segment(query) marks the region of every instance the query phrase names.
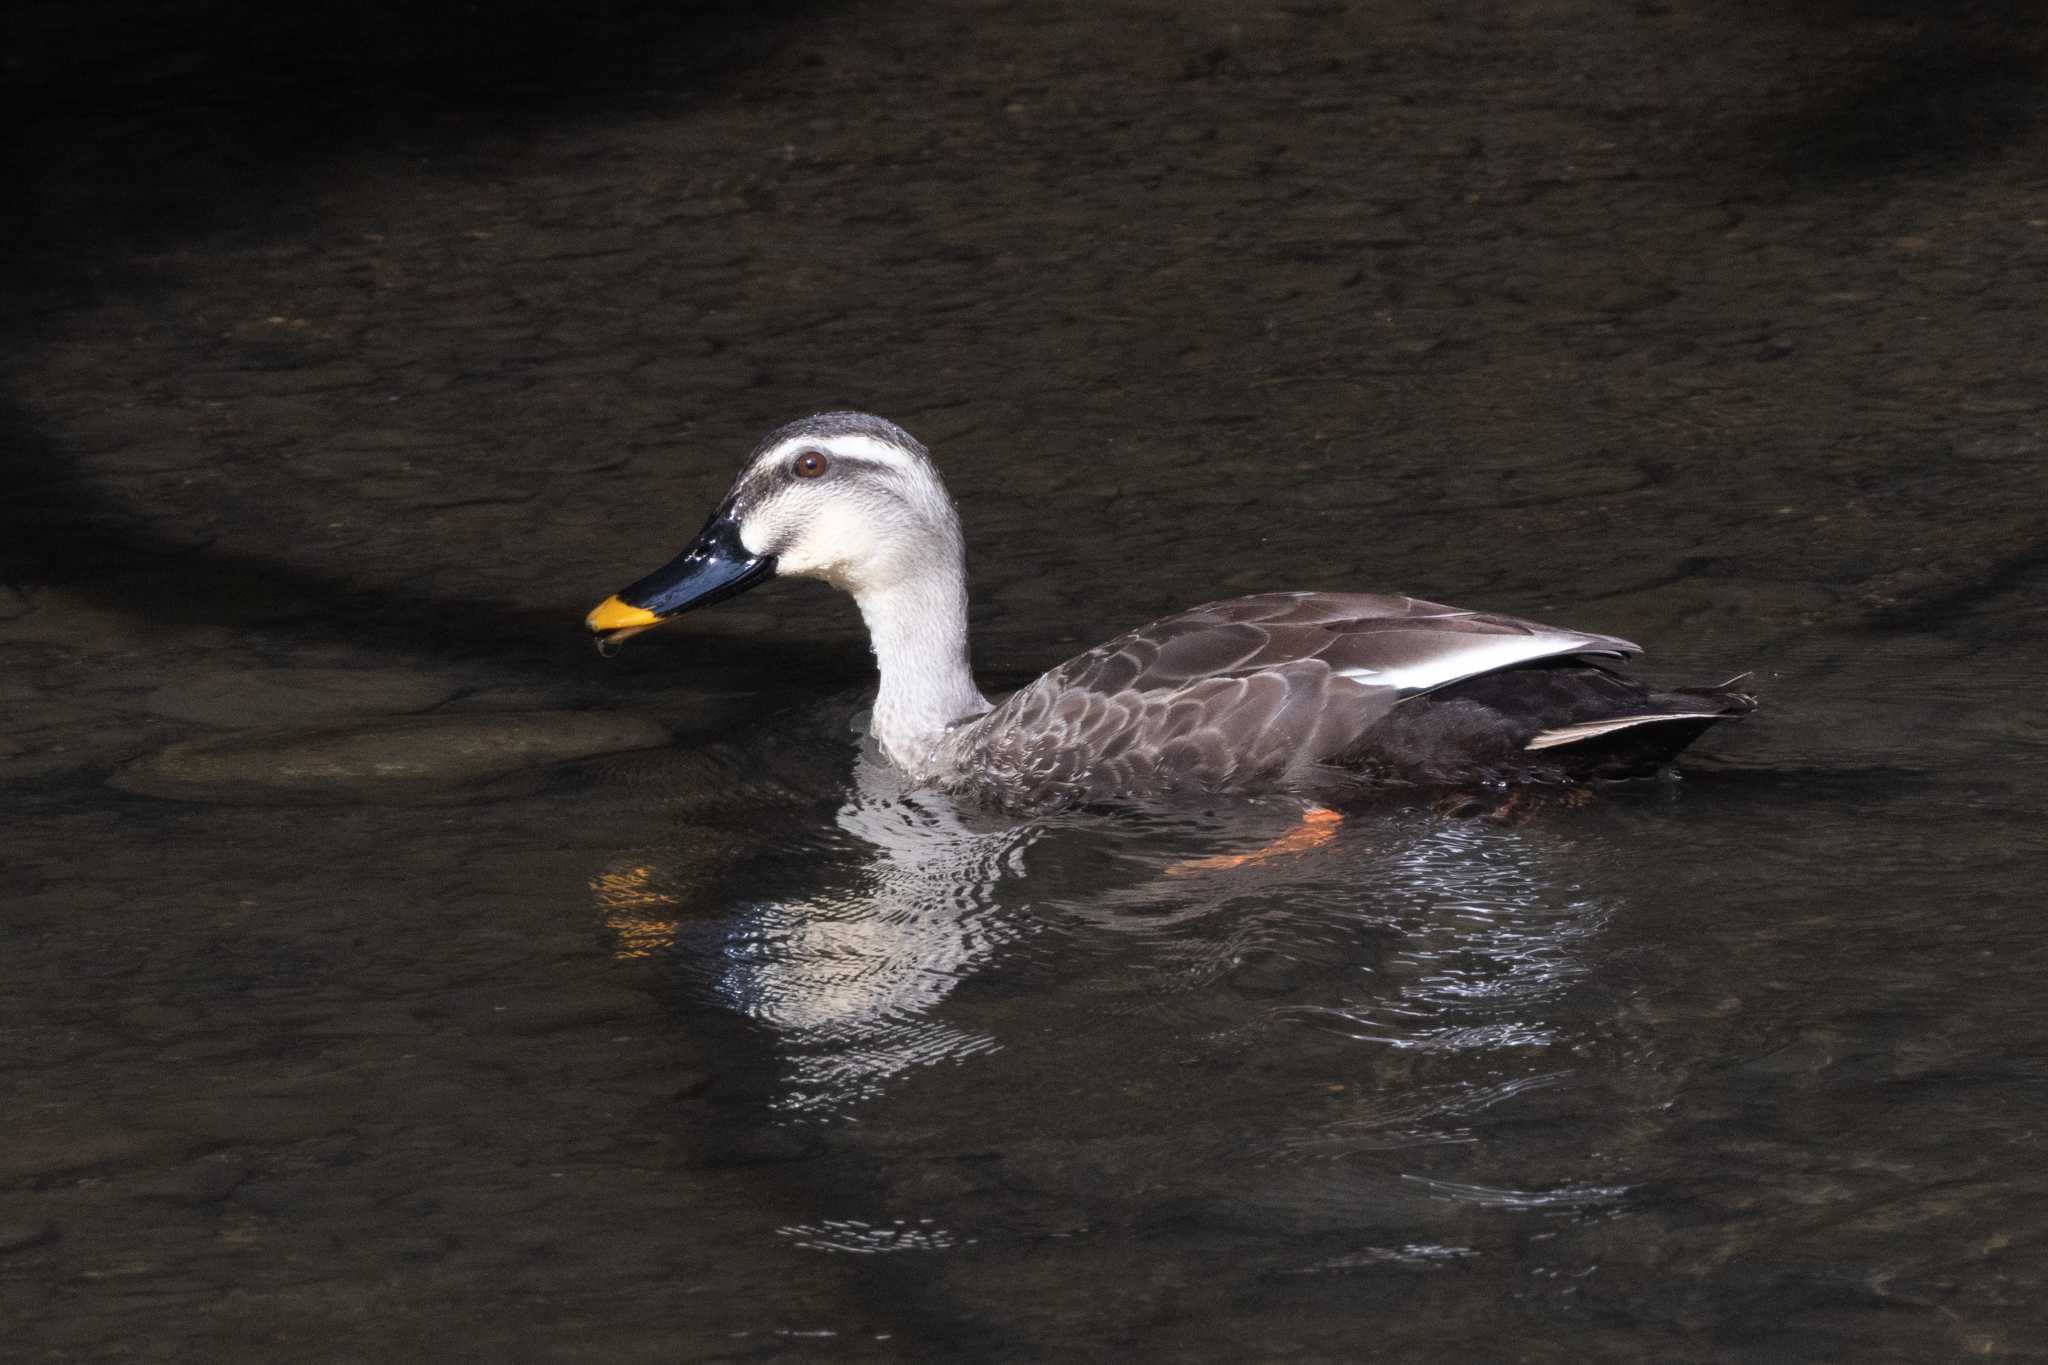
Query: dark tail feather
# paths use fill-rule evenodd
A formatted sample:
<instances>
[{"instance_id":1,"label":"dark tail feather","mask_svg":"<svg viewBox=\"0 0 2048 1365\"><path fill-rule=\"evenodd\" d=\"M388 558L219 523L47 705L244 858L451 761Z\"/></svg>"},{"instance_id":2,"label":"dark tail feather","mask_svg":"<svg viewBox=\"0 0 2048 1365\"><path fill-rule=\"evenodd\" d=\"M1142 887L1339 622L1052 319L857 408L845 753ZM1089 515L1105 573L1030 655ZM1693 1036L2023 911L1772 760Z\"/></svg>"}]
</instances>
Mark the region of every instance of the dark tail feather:
<instances>
[{"instance_id":1,"label":"dark tail feather","mask_svg":"<svg viewBox=\"0 0 2048 1365\"><path fill-rule=\"evenodd\" d=\"M1652 691L1638 682L1594 664L1566 660L1482 674L1400 703L1332 765L1380 780L1441 787L1497 781L1570 782L1646 776L1656 771L1713 725L1754 711L1756 699L1738 688L1744 677L1722 686Z\"/></svg>"},{"instance_id":2,"label":"dark tail feather","mask_svg":"<svg viewBox=\"0 0 2048 1365\"><path fill-rule=\"evenodd\" d=\"M1603 759L1626 766L1656 766L1668 762L1713 724L1747 715L1758 707L1754 695L1736 690L1731 685L1748 681L1747 673L1719 687L1681 688L1648 697L1652 709L1637 713L1575 723L1539 731L1526 742L1525 749L1531 751L1570 747L1575 759L1582 756L1605 768Z\"/></svg>"}]
</instances>

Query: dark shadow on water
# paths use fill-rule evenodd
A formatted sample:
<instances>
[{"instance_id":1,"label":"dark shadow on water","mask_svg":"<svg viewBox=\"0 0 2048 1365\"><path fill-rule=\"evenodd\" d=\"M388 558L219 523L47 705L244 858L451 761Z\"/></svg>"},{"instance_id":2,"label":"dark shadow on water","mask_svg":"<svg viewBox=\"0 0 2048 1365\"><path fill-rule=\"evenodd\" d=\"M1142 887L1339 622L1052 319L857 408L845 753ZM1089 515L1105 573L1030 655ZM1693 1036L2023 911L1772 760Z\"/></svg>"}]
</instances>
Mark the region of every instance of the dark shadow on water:
<instances>
[{"instance_id":1,"label":"dark shadow on water","mask_svg":"<svg viewBox=\"0 0 2048 1365\"><path fill-rule=\"evenodd\" d=\"M2039 592L2048 576L2048 543L2036 543L2001 559L1975 578L1938 595L1885 608L1875 615L1873 625L1882 630L1908 633L1956 631L1959 625L1972 632L2017 630L2032 633L2033 615L2023 609L1997 616L1997 610L2005 598Z\"/></svg>"},{"instance_id":2,"label":"dark shadow on water","mask_svg":"<svg viewBox=\"0 0 2048 1365\"><path fill-rule=\"evenodd\" d=\"M128 0L35 0L14 10L0 99L12 132L3 157L10 190L0 214L18 281L119 287L107 257L166 245L202 230L263 227L306 216L292 191L342 156L367 149L402 148L459 171L484 135L523 135L580 112L626 104L671 104L738 76L775 46L788 22L812 6L804 0L735 5L686 0L605 0L573 7L528 0L486 6L443 0L365 0L318 7L277 6L234 0L178 0L160 5Z\"/></svg>"},{"instance_id":3,"label":"dark shadow on water","mask_svg":"<svg viewBox=\"0 0 2048 1365\"><path fill-rule=\"evenodd\" d=\"M1777 172L1800 180L1855 181L1913 170L1958 169L1979 158L1997 153L2028 135L2048 112L2048 8L2026 0L1839 0L1743 0L1735 7L1747 21L1783 27L1788 51L1780 78L1794 86L1797 112L1789 119L1776 109L1752 123L1747 138ZM1850 44L1872 50L1848 79L1828 64Z\"/></svg>"},{"instance_id":4,"label":"dark shadow on water","mask_svg":"<svg viewBox=\"0 0 2048 1365\"><path fill-rule=\"evenodd\" d=\"M642 642L614 659L601 659L577 620L492 599L417 595L353 583L270 557L175 544L124 514L76 474L67 458L10 404L0 404L0 583L63 585L72 597L161 625L250 627L432 658L487 660L498 666L561 677L660 678L713 661L720 686L789 690L793 677L813 691L849 686L866 677L866 654L858 644L720 634L696 626L688 638Z\"/></svg>"},{"instance_id":5,"label":"dark shadow on water","mask_svg":"<svg viewBox=\"0 0 2048 1365\"><path fill-rule=\"evenodd\" d=\"M310 9L200 0L162 5L103 0L16 6L0 86L0 114L10 129L0 159L9 192L0 198L0 351L33 352L51 315L153 286L132 258L212 232L304 231L312 183L337 160L367 149L399 147L460 173L485 139L524 136L581 112L624 104L671 105L738 77L778 43L807 0L739 6L671 0L603 0L595 5L411 3L371 0ZM598 666L576 622L487 600L417 597L349 582L269 557L222 552L154 529L102 493L20 404L0 393L0 575L13 584L63 584L106 609L197 623L277 624L295 631L431 655L481 657L554 669ZM859 676L857 649L723 638L718 649L721 678L840 680ZM661 665L659 646L612 668L635 674Z\"/></svg>"}]
</instances>

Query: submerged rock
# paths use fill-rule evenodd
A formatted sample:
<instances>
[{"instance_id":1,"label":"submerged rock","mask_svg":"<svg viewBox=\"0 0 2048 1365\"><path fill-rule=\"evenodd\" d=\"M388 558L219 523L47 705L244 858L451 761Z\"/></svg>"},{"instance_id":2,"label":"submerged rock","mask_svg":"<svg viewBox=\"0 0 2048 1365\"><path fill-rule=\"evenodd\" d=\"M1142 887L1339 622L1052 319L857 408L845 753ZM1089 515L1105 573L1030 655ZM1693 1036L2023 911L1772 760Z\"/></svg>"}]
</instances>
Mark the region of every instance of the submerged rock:
<instances>
[{"instance_id":1,"label":"submerged rock","mask_svg":"<svg viewBox=\"0 0 2048 1365\"><path fill-rule=\"evenodd\" d=\"M612 752L654 747L668 743L669 732L652 718L628 713L590 712L541 712L510 714L451 714L337 726L241 733L180 743L127 765L110 780L117 788L145 795L193 801L257 801L295 796L306 799L427 799L521 771Z\"/></svg>"},{"instance_id":2,"label":"submerged rock","mask_svg":"<svg viewBox=\"0 0 2048 1365\"><path fill-rule=\"evenodd\" d=\"M234 729L268 726L304 726L353 716L421 711L445 701L461 690L459 680L402 669L290 668L284 669L213 668L189 670L171 678L149 695L145 705L153 714Z\"/></svg>"},{"instance_id":3,"label":"submerged rock","mask_svg":"<svg viewBox=\"0 0 2048 1365\"><path fill-rule=\"evenodd\" d=\"M8 1182L44 1180L72 1172L139 1165L146 1166L185 1156L193 1145L190 1138L179 1134L121 1128L96 1116L77 1116L12 1128L0 1153L0 1179Z\"/></svg>"}]
</instances>

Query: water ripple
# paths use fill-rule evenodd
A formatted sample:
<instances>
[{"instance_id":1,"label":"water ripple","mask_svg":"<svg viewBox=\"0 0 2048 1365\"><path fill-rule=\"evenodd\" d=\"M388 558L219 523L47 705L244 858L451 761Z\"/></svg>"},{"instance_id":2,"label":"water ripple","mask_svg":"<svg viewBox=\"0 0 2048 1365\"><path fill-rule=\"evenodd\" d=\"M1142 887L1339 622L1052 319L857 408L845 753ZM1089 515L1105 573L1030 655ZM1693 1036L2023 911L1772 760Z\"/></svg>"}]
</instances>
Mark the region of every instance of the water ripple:
<instances>
[{"instance_id":1,"label":"water ripple","mask_svg":"<svg viewBox=\"0 0 2048 1365\"><path fill-rule=\"evenodd\" d=\"M1405 1183L1422 1188L1431 1196L1465 1204L1521 1211L1576 1211L1590 1206L1610 1204L1623 1198L1629 1193L1629 1187L1588 1185L1566 1186L1545 1190L1514 1189L1446 1180L1412 1174L1401 1177Z\"/></svg>"},{"instance_id":2,"label":"water ripple","mask_svg":"<svg viewBox=\"0 0 2048 1365\"><path fill-rule=\"evenodd\" d=\"M826 1219L814 1224L793 1225L776 1228L776 1234L805 1249L826 1252L865 1255L942 1251L973 1243L978 1239L960 1236L935 1224L931 1218L909 1219L896 1218L885 1223L872 1223L857 1219Z\"/></svg>"},{"instance_id":3,"label":"water ripple","mask_svg":"<svg viewBox=\"0 0 2048 1365\"><path fill-rule=\"evenodd\" d=\"M1571 842L1557 834L1399 810L1349 819L1326 844L1246 866L1222 857L1274 843L1296 826L1301 808L1285 801L1058 816L1021 823L990 820L905 784L870 755L854 764L825 820L816 805L760 805L740 798L746 828L725 827L702 801L681 808L673 844L622 854L592 877L593 900L621 956L666 956L695 992L769 1029L784 1069L771 1110L811 1119L849 1117L904 1078L943 1065L976 1065L1018 1043L1020 1025L1061 1036L1080 1069L1106 1047L1122 1064L1186 1065L1297 1049L1308 1034L1385 1051L1456 1059L1479 1069L1378 1114L1355 1112L1324 1133L1290 1132L1269 1153L1302 1155L1461 1142L1471 1113L1553 1083L1558 1051L1586 1037L1567 1006L1610 912L1576 880ZM1033 1002L1022 1014L1005 1006L1003 989L959 998L963 982L1001 981ZM1343 1071L1380 1065L1331 1055L1324 1064ZM776 772L778 791L807 784ZM1486 1074L1511 1057L1514 1075ZM1175 876L1188 865L1227 870Z\"/></svg>"}]
</instances>

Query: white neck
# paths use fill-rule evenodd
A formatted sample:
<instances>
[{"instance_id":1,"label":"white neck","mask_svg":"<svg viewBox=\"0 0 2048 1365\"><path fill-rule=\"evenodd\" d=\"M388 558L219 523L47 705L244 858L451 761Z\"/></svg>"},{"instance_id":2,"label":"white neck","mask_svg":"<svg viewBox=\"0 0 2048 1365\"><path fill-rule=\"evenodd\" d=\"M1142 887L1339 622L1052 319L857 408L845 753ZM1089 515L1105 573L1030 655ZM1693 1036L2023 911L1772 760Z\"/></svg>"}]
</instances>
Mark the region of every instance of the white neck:
<instances>
[{"instance_id":1,"label":"white neck","mask_svg":"<svg viewBox=\"0 0 2048 1365\"><path fill-rule=\"evenodd\" d=\"M974 683L969 665L965 573L958 561L891 587L858 592L855 597L868 627L880 671L880 688L873 712L872 730L889 760L917 778L928 777L935 749L950 725L986 712L990 706Z\"/></svg>"}]
</instances>

